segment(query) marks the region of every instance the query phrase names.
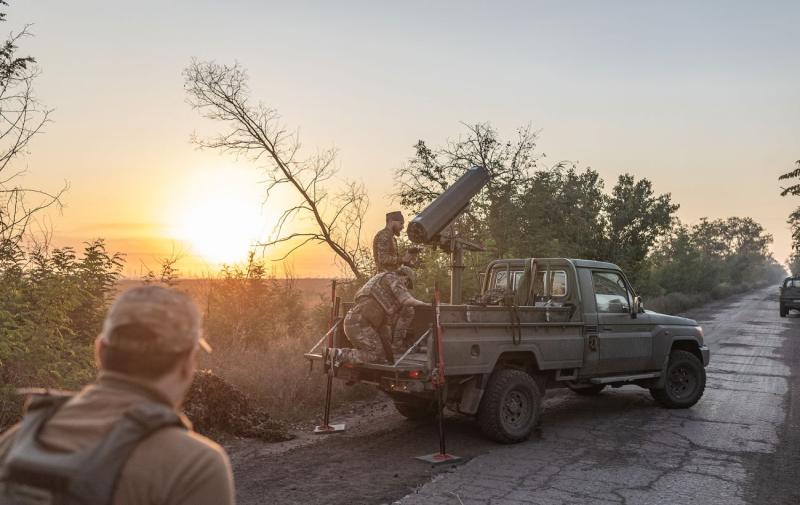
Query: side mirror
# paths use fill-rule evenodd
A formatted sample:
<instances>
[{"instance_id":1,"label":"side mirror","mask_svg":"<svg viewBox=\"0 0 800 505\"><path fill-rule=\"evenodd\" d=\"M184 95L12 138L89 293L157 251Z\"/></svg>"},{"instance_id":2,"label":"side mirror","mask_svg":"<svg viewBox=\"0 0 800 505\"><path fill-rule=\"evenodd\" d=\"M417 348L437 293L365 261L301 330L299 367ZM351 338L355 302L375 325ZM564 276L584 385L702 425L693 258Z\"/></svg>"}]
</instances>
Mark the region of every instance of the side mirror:
<instances>
[{"instance_id":1,"label":"side mirror","mask_svg":"<svg viewBox=\"0 0 800 505\"><path fill-rule=\"evenodd\" d=\"M635 319L639 313L644 312L644 308L642 302L641 296L635 296L633 300L633 304L632 308L631 317Z\"/></svg>"}]
</instances>

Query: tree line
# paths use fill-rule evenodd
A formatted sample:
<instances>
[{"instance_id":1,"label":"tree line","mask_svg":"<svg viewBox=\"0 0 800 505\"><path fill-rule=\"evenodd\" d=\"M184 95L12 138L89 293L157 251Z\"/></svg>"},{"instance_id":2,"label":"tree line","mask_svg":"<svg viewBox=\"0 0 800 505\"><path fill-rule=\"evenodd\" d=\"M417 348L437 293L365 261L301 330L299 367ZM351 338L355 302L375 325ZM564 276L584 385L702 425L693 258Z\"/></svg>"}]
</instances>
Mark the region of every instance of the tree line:
<instances>
[{"instance_id":1,"label":"tree line","mask_svg":"<svg viewBox=\"0 0 800 505\"><path fill-rule=\"evenodd\" d=\"M470 167L476 165L484 166L490 172L491 180L454 226L458 235L485 245L485 252L473 253L468 265L468 284L476 291L481 267L490 259L508 257L566 257L610 261L622 267L640 293L654 297L675 293L719 297L778 279L784 271L768 250L774 238L751 218L702 219L694 225L683 224L676 216L679 206L669 193L658 193L648 179L622 173L609 190L597 171L569 162L560 162L550 167L543 166L545 156L537 151L537 133L529 127L519 128L511 139L502 139L496 129L487 123L466 126L464 135L434 148L421 139L414 147L414 156L396 172L397 198L412 215L420 211ZM448 258L441 254L424 254L420 270L425 283L446 282Z\"/></svg>"}]
</instances>

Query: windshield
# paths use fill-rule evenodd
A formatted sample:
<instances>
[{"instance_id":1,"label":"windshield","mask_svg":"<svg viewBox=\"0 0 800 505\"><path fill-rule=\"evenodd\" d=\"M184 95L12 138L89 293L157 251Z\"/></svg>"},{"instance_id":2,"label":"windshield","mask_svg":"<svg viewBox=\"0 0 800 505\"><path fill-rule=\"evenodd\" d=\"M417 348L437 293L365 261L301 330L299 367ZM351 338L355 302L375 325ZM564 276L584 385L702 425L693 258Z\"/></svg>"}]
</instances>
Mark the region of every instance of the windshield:
<instances>
[{"instance_id":1,"label":"windshield","mask_svg":"<svg viewBox=\"0 0 800 505\"><path fill-rule=\"evenodd\" d=\"M784 281L784 288L800 288L800 278L789 278Z\"/></svg>"}]
</instances>

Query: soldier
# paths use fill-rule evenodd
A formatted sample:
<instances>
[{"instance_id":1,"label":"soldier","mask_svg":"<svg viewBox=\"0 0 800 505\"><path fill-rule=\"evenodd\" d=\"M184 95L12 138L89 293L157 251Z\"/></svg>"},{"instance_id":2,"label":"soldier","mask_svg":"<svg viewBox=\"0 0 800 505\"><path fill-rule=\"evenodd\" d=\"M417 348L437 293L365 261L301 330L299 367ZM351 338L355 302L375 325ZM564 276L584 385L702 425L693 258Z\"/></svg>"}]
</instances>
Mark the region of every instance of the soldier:
<instances>
[{"instance_id":1,"label":"soldier","mask_svg":"<svg viewBox=\"0 0 800 505\"><path fill-rule=\"evenodd\" d=\"M395 270L404 264L410 264L413 259L412 253L406 252L401 255L398 248L396 237L400 235L404 225L404 217L400 211L394 211L386 214L386 227L378 232L374 238L373 243L373 253L377 272Z\"/></svg>"},{"instance_id":2,"label":"soldier","mask_svg":"<svg viewBox=\"0 0 800 505\"><path fill-rule=\"evenodd\" d=\"M402 351L402 341L398 339L403 336L414 315L414 307L430 305L413 297L407 288L413 281L413 272L408 266L402 266L396 271L382 272L372 277L356 294L355 305L347 314L344 321L345 334L355 347L350 349L340 349L338 360L344 363L394 362L394 354Z\"/></svg>"},{"instance_id":3,"label":"soldier","mask_svg":"<svg viewBox=\"0 0 800 505\"><path fill-rule=\"evenodd\" d=\"M75 395L43 395L33 398L21 423L7 431L0 439L0 503L24 504L33 503L141 505L148 504L181 505L231 505L235 503L233 481L229 460L223 449L212 441L193 432L188 420L177 412L193 380L198 347L210 350L201 333L201 319L193 302L183 293L156 286L144 286L131 289L119 296L107 314L102 331L95 342L95 354L100 371L96 381Z\"/></svg>"}]
</instances>

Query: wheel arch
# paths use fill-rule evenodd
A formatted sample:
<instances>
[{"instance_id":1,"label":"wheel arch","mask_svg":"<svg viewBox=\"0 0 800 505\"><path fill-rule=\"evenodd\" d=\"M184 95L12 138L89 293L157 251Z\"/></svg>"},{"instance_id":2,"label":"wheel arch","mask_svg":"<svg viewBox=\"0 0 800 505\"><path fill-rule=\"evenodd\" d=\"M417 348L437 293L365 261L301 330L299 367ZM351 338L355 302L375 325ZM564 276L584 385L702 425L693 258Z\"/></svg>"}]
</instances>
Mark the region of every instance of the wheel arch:
<instances>
[{"instance_id":1,"label":"wheel arch","mask_svg":"<svg viewBox=\"0 0 800 505\"><path fill-rule=\"evenodd\" d=\"M676 337L672 342L669 350L670 354L674 350L683 350L692 353L703 364L703 357L700 348L700 343L695 339L691 337Z\"/></svg>"}]
</instances>

